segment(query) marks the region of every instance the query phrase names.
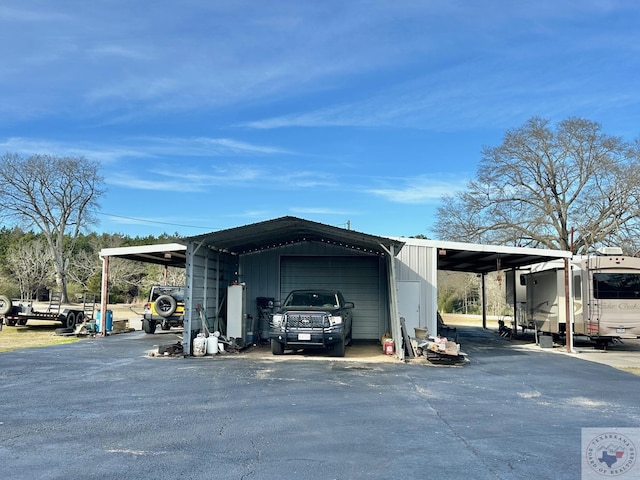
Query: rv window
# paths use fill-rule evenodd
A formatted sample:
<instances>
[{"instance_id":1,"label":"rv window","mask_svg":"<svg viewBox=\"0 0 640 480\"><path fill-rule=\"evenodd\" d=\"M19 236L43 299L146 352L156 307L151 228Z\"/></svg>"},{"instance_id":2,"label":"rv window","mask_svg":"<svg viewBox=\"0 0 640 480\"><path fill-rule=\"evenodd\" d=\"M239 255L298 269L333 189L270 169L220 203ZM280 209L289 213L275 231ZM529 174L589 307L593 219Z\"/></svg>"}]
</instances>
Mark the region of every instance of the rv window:
<instances>
[{"instance_id":1,"label":"rv window","mask_svg":"<svg viewBox=\"0 0 640 480\"><path fill-rule=\"evenodd\" d=\"M519 280L520 278L520 285L525 286L526 286L526 276L524 275L520 275Z\"/></svg>"},{"instance_id":2,"label":"rv window","mask_svg":"<svg viewBox=\"0 0 640 480\"><path fill-rule=\"evenodd\" d=\"M635 299L640 298L640 274L634 273L594 273L594 297L598 299Z\"/></svg>"},{"instance_id":3,"label":"rv window","mask_svg":"<svg viewBox=\"0 0 640 480\"><path fill-rule=\"evenodd\" d=\"M573 279L573 293L574 299L579 300L581 299L581 278L579 275L575 275Z\"/></svg>"}]
</instances>

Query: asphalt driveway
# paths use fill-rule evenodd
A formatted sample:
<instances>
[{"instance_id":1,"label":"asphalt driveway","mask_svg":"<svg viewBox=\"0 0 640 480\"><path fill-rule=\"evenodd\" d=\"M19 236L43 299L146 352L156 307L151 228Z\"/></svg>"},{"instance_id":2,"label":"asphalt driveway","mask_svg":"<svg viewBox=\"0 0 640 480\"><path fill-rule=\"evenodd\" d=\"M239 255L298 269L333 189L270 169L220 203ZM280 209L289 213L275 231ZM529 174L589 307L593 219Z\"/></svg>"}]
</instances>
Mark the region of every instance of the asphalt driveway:
<instances>
[{"instance_id":1,"label":"asphalt driveway","mask_svg":"<svg viewBox=\"0 0 640 480\"><path fill-rule=\"evenodd\" d=\"M155 344L173 341L174 333L150 336L140 332L82 341L74 344L0 353L0 464L5 478L213 479L379 479L402 478L472 479L581 479L581 428L640 428L640 377L601 364L538 349L522 348L481 329L462 329L459 339L471 362L463 367L430 366L425 363L341 361L328 357L315 361L291 355L282 360L246 355L228 355L215 358L148 358L145 353Z\"/></svg>"}]
</instances>

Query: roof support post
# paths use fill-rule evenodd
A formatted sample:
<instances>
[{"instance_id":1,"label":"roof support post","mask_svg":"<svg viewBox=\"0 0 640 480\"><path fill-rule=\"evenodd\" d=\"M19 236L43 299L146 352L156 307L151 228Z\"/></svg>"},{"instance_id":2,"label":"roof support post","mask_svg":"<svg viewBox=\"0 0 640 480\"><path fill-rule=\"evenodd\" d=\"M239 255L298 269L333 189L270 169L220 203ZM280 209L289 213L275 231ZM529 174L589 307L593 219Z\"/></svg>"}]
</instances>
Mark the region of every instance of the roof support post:
<instances>
[{"instance_id":1,"label":"roof support post","mask_svg":"<svg viewBox=\"0 0 640 480\"><path fill-rule=\"evenodd\" d=\"M486 285L486 273L483 272L481 275L481 282L482 314L482 325L483 329L487 330L487 308Z\"/></svg>"},{"instance_id":2,"label":"roof support post","mask_svg":"<svg viewBox=\"0 0 640 480\"><path fill-rule=\"evenodd\" d=\"M566 330L566 350L569 354L573 352L573 322L574 320L572 302L573 304L573 295L571 291L571 284L570 277L571 279L570 263L568 258L564 258L564 276L565 298L565 308Z\"/></svg>"},{"instance_id":3,"label":"roof support post","mask_svg":"<svg viewBox=\"0 0 640 480\"><path fill-rule=\"evenodd\" d=\"M395 266L395 255L394 246L390 245L387 249L386 245L380 244L387 254L389 300L389 308L391 331L395 346L395 351L396 355L400 360L404 360L405 354L403 346L403 339L399 315L397 284Z\"/></svg>"},{"instance_id":4,"label":"roof support post","mask_svg":"<svg viewBox=\"0 0 640 480\"><path fill-rule=\"evenodd\" d=\"M102 271L101 294L101 305L100 309L101 313L100 318L100 330L101 336L107 336L106 327L106 322L108 302L108 294L109 262L110 256L106 256L102 258Z\"/></svg>"}]
</instances>

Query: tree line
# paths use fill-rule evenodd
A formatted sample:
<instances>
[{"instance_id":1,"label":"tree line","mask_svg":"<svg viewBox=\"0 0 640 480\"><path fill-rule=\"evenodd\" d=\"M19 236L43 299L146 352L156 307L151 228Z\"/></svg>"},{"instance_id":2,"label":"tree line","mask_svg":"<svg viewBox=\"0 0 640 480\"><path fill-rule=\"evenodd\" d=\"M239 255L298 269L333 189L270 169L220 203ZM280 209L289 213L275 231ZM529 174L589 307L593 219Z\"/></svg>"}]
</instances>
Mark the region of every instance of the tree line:
<instances>
[{"instance_id":1,"label":"tree line","mask_svg":"<svg viewBox=\"0 0 640 480\"><path fill-rule=\"evenodd\" d=\"M49 293L57 288L55 268L43 234L31 231L25 231L17 227L12 228L2 227L0 231L0 293L15 298L46 301L49 297ZM102 275L102 263L99 255L100 249L174 242L179 237L178 233L171 235L165 233L159 236L132 237L120 234L96 233L84 234L80 233L73 243L69 237L63 239L67 261L65 267L65 274L67 278L68 298L70 302L79 301L85 293L100 294ZM116 258L112 258L110 262L109 297L111 303L130 303L147 297L150 286L164 282L164 271L163 266ZM184 269L169 268L168 281L184 284Z\"/></svg>"}]
</instances>

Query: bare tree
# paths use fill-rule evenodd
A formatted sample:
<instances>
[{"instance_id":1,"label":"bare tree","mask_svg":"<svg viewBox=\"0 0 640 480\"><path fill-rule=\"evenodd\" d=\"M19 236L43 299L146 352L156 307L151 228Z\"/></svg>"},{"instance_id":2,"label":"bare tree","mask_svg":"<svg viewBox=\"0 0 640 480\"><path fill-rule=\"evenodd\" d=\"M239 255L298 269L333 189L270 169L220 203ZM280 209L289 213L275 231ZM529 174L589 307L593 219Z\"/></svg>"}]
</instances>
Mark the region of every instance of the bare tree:
<instances>
[{"instance_id":1,"label":"bare tree","mask_svg":"<svg viewBox=\"0 0 640 480\"><path fill-rule=\"evenodd\" d=\"M435 228L439 238L459 240L463 236L469 241L571 250L577 253L585 253L595 247L605 245L624 245L628 251L638 249L634 243L640 232L640 142L630 143L603 133L598 123L579 118L570 118L558 123L554 129L547 120L534 117L521 127L507 132L501 146L484 148L476 179L469 182L467 190L455 195L445 197L437 213Z\"/></svg>"},{"instance_id":2,"label":"bare tree","mask_svg":"<svg viewBox=\"0 0 640 480\"><path fill-rule=\"evenodd\" d=\"M59 157L47 155L35 155L25 158L15 154L6 154L0 158L0 213L5 220L11 218L29 228L37 228L42 232L48 246L54 266L57 285L63 296L63 302L68 302L66 270L69 256L82 229L96 222L91 210L97 206L97 199L104 192L101 187L103 179L99 174L99 163L80 157Z\"/></svg>"},{"instance_id":3,"label":"bare tree","mask_svg":"<svg viewBox=\"0 0 640 480\"><path fill-rule=\"evenodd\" d=\"M6 259L7 265L13 278L17 280L20 291L21 298L28 300L36 299L38 289L47 283L46 281L52 279L52 273L50 253L48 247L41 241L37 239L32 241L20 244L17 248L9 252Z\"/></svg>"}]
</instances>

